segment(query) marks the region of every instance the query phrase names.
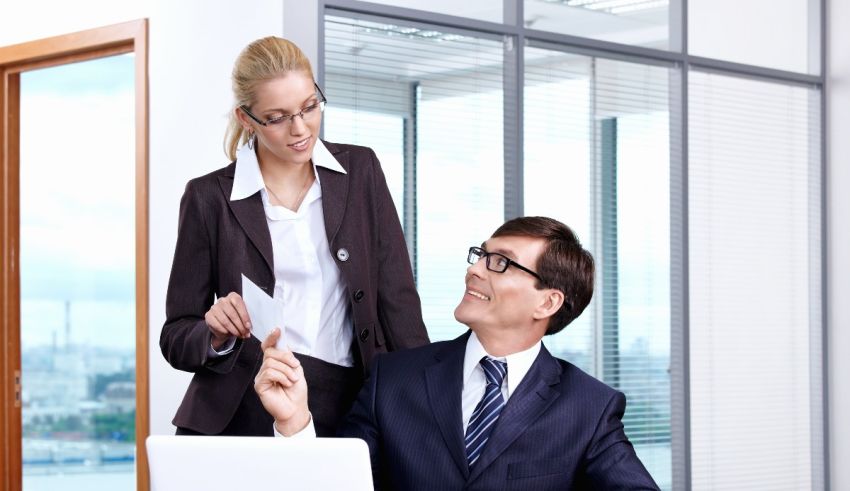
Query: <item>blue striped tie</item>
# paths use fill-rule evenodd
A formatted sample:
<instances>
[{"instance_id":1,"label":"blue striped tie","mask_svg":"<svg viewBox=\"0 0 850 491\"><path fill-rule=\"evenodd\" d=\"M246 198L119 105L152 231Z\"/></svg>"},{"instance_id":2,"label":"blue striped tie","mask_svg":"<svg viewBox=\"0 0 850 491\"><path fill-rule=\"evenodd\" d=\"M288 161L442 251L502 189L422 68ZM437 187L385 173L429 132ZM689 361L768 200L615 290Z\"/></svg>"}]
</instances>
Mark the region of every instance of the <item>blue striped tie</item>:
<instances>
[{"instance_id":1,"label":"blue striped tie","mask_svg":"<svg viewBox=\"0 0 850 491\"><path fill-rule=\"evenodd\" d=\"M505 404L501 389L502 383L507 373L507 363L485 356L481 359L480 363L484 371L487 381L484 395L472 413L466 432L465 441L468 462L470 469L477 460Z\"/></svg>"}]
</instances>

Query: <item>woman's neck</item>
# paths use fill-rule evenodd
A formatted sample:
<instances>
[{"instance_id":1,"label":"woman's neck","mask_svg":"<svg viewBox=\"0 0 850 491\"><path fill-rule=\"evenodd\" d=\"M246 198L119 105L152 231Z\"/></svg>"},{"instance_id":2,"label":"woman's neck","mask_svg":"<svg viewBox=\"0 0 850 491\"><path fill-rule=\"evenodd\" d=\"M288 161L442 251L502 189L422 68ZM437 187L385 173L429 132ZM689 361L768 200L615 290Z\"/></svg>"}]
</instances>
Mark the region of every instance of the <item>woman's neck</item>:
<instances>
[{"instance_id":1,"label":"woman's neck","mask_svg":"<svg viewBox=\"0 0 850 491\"><path fill-rule=\"evenodd\" d=\"M309 186L312 182L314 171L311 161L300 163L284 162L269 155L261 157L258 151L258 160L261 173L272 204L285 207L294 211L298 210Z\"/></svg>"}]
</instances>

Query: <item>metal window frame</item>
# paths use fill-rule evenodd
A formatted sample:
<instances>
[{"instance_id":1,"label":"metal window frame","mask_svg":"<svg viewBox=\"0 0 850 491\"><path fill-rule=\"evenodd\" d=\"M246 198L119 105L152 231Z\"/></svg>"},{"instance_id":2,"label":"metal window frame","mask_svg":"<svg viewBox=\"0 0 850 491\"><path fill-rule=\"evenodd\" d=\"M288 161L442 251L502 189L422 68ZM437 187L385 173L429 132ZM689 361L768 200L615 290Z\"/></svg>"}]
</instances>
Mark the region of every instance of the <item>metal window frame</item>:
<instances>
[{"instance_id":1,"label":"metal window frame","mask_svg":"<svg viewBox=\"0 0 850 491\"><path fill-rule=\"evenodd\" d=\"M675 489L691 490L691 464L689 322L689 260L688 185L689 147L688 95L689 74L693 69L790 85L806 86L820 91L821 169L820 181L821 289L821 345L822 423L819 428L822 443L820 476L816 475L818 466L813 466L812 484L815 488L830 489L828 351L828 317L827 226L828 220L826 179L828 167L827 144L828 125L827 78L827 0L809 0L810 15L809 48L820 47L819 74L808 74L733 62L689 54L688 0L673 0L670 14L671 50L655 49L532 29L524 27L524 0L504 0L504 23L498 23L357 0L317 0L319 12L318 33L318 74L320 83L324 83L324 17L328 13L356 16L375 16L463 31L490 38L497 36L513 40L513 57L505 62L505 105L512 111L504 111L505 153L505 192L504 213L506 219L523 215L523 118L515 117L523 114L524 46L544 46L596 57L646 64L670 66L679 72L678 87L671 86L671 125L677 122L681 125L669 134L680 137L680 149L671 148L671 369L680 375L671 379L671 444L674 448L673 485ZM406 184L405 193L416 192ZM811 28L820 25L816 37ZM415 244L415 222L411 230Z\"/></svg>"}]
</instances>

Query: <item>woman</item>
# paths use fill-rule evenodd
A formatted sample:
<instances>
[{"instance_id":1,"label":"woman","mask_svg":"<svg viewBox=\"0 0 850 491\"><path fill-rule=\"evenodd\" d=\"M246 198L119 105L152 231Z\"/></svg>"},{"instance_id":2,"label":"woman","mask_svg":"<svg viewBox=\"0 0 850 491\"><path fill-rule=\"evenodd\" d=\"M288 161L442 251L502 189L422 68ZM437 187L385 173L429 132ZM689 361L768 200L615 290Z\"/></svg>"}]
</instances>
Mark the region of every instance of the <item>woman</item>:
<instances>
[{"instance_id":1,"label":"woman","mask_svg":"<svg viewBox=\"0 0 850 491\"><path fill-rule=\"evenodd\" d=\"M311 395L310 408L319 436L332 436L359 389L367 366L377 353L428 344L401 226L378 161L372 149L318 140L325 97L315 82L309 62L298 47L286 40L269 36L249 44L237 58L232 75L235 104L224 142L231 165L190 181L181 200L178 237L166 300L167 318L159 340L163 354L172 366L195 374L173 421L179 434L273 435L273 421L263 408L252 386L262 359L260 341L250 335L250 318L240 295L243 274L269 294L282 301L286 342L302 363Z\"/></svg>"}]
</instances>

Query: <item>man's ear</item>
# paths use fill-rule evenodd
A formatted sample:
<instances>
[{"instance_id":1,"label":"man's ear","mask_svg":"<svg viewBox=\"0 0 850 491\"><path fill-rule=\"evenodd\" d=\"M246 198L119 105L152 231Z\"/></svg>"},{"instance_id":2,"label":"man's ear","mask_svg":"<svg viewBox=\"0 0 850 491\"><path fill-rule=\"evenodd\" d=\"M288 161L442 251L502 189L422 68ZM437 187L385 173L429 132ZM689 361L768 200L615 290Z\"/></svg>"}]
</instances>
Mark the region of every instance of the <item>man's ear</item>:
<instances>
[{"instance_id":1,"label":"man's ear","mask_svg":"<svg viewBox=\"0 0 850 491\"><path fill-rule=\"evenodd\" d=\"M564 302L564 294L559 290L551 288L542 291L541 301L535 310L533 315L535 319L543 319L551 317L560 309Z\"/></svg>"}]
</instances>

